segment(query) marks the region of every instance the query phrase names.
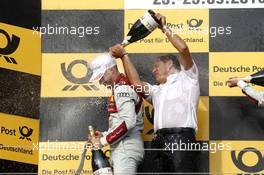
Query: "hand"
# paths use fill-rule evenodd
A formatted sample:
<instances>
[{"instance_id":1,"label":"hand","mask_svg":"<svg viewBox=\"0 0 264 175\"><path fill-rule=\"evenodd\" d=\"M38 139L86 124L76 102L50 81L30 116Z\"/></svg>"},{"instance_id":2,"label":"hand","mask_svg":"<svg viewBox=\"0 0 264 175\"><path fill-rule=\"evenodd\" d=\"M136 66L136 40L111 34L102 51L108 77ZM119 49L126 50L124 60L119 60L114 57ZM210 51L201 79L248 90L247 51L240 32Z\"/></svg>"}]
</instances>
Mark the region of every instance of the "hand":
<instances>
[{"instance_id":1,"label":"hand","mask_svg":"<svg viewBox=\"0 0 264 175\"><path fill-rule=\"evenodd\" d=\"M240 79L241 78L236 77L233 77L229 78L226 82L227 84L230 88L235 87L236 87L238 82Z\"/></svg>"},{"instance_id":2,"label":"hand","mask_svg":"<svg viewBox=\"0 0 264 175\"><path fill-rule=\"evenodd\" d=\"M109 51L113 57L117 58L121 58L126 54L127 54L125 49L124 48L121 44L117 44L109 48Z\"/></svg>"},{"instance_id":3,"label":"hand","mask_svg":"<svg viewBox=\"0 0 264 175\"><path fill-rule=\"evenodd\" d=\"M95 131L94 136L95 138L99 137L99 138L103 136L101 132L99 131ZM87 139L88 139L89 142L92 142L90 141L94 138L93 137L89 135Z\"/></svg>"},{"instance_id":4,"label":"hand","mask_svg":"<svg viewBox=\"0 0 264 175\"><path fill-rule=\"evenodd\" d=\"M93 147L97 148L101 148L102 146L100 140L101 137L92 137L91 140L90 140L93 145Z\"/></svg>"},{"instance_id":5,"label":"hand","mask_svg":"<svg viewBox=\"0 0 264 175\"><path fill-rule=\"evenodd\" d=\"M161 13L156 13L156 15L155 15L157 19L161 22L161 26L160 24L159 27L163 32L165 32L164 29L164 28L166 25L166 17L160 14Z\"/></svg>"}]
</instances>

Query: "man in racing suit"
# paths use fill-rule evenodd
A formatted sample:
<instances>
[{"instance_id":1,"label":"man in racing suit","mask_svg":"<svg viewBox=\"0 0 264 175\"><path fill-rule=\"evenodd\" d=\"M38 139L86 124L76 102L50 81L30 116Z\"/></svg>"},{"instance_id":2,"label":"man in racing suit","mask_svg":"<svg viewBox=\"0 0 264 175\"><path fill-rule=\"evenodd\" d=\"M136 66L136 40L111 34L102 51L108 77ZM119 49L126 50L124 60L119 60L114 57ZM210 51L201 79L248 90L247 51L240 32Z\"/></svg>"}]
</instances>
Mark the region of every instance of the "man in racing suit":
<instances>
[{"instance_id":1,"label":"man in racing suit","mask_svg":"<svg viewBox=\"0 0 264 175\"><path fill-rule=\"evenodd\" d=\"M136 174L137 169L138 165L142 160L144 155L144 151L143 142L141 137L141 133L143 129L143 108L142 99L140 95L136 93L126 77L118 71L116 63L115 58L108 54L103 55L98 57L91 63L91 68L93 72L90 82L99 81L99 83L105 85L107 88L112 90L112 94L108 101L109 123L109 127L108 131L102 133L98 131L95 133L98 135L91 140L94 145L102 147L110 144L111 152L111 159L113 163L114 174Z\"/></svg>"}]
</instances>

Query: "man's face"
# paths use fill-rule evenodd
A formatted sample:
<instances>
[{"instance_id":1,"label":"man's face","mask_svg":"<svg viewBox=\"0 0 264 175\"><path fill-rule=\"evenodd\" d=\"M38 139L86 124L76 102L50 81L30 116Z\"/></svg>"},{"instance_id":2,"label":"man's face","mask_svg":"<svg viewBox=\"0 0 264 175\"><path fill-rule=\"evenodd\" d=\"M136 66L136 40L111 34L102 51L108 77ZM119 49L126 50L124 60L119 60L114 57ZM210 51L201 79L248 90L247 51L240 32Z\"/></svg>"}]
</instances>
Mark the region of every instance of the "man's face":
<instances>
[{"instance_id":1,"label":"man's face","mask_svg":"<svg viewBox=\"0 0 264 175\"><path fill-rule=\"evenodd\" d=\"M158 60L157 58L153 65L153 69L152 72L155 78L157 83L160 84L165 83L167 79L167 78L170 68L172 65L170 61L165 62L161 61L158 57Z\"/></svg>"},{"instance_id":2,"label":"man's face","mask_svg":"<svg viewBox=\"0 0 264 175\"><path fill-rule=\"evenodd\" d=\"M105 86L111 88L109 87L113 84L112 80L113 78L112 77L113 75L110 69L106 70L106 71L103 76L99 81L99 83L104 85Z\"/></svg>"}]
</instances>

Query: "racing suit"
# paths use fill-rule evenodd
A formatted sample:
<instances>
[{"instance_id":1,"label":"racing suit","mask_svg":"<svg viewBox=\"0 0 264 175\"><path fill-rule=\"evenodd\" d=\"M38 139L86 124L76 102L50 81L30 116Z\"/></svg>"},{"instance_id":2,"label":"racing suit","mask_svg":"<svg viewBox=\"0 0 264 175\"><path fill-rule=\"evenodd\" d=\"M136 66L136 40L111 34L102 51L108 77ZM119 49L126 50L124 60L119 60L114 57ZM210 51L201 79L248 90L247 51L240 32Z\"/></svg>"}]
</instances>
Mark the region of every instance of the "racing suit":
<instances>
[{"instance_id":1,"label":"racing suit","mask_svg":"<svg viewBox=\"0 0 264 175\"><path fill-rule=\"evenodd\" d=\"M141 137L141 133L143 129L143 110L144 112L141 96L135 92L135 91L131 86L127 78L121 73L115 82L115 87L113 90L112 95L109 99L108 103L109 121L109 127L108 131L101 133L104 135L100 139L101 144L104 146L110 144L111 152L111 158L113 165L114 170L114 174L135 174L137 170L138 165L142 160L144 156L144 149L143 142Z\"/></svg>"}]
</instances>

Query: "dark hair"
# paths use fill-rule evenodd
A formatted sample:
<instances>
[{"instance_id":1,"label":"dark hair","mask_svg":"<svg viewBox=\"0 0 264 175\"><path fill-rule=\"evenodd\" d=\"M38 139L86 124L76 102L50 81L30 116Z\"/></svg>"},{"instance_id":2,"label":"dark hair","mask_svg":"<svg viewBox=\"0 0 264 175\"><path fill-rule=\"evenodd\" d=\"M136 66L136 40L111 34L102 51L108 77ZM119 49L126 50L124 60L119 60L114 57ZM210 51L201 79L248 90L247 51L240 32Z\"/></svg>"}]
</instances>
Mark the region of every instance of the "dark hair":
<instances>
[{"instance_id":1,"label":"dark hair","mask_svg":"<svg viewBox=\"0 0 264 175\"><path fill-rule=\"evenodd\" d=\"M165 55L158 57L158 59L159 59L163 62L165 63L166 62L170 60L172 61L174 68L179 69L177 70L181 70L180 64L177 56L176 55L169 54Z\"/></svg>"}]
</instances>

